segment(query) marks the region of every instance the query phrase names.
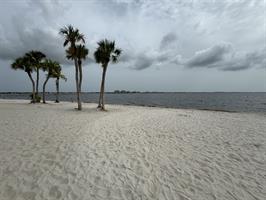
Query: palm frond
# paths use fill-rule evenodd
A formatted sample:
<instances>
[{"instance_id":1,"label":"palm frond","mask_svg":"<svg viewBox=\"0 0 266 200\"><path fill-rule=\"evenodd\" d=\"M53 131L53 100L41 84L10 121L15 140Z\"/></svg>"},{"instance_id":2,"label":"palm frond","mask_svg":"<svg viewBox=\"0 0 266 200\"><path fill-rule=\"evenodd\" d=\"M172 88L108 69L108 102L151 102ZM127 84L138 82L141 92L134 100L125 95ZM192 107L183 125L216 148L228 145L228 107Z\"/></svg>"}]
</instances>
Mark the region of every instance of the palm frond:
<instances>
[{"instance_id":1,"label":"palm frond","mask_svg":"<svg viewBox=\"0 0 266 200\"><path fill-rule=\"evenodd\" d=\"M25 70L23 71L31 73L33 70L33 68L28 57L25 55L22 57L20 57L15 60L11 65L11 68L15 70L19 69L21 70Z\"/></svg>"},{"instance_id":2,"label":"palm frond","mask_svg":"<svg viewBox=\"0 0 266 200\"><path fill-rule=\"evenodd\" d=\"M118 48L116 49L115 49L114 53L118 56L120 56L122 52L122 50Z\"/></svg>"},{"instance_id":3,"label":"palm frond","mask_svg":"<svg viewBox=\"0 0 266 200\"><path fill-rule=\"evenodd\" d=\"M79 31L77 31L76 36L77 43L78 42L82 41L80 42L85 43L85 38L84 34L80 34Z\"/></svg>"},{"instance_id":4,"label":"palm frond","mask_svg":"<svg viewBox=\"0 0 266 200\"><path fill-rule=\"evenodd\" d=\"M85 43L85 37L81 32L80 34L79 29L75 28L74 29L72 25L67 25L69 26L66 26L60 29L59 32L60 35L63 35L65 40L63 44L64 47L68 45L69 43L72 47L76 46L76 43L81 42L81 43Z\"/></svg>"},{"instance_id":5,"label":"palm frond","mask_svg":"<svg viewBox=\"0 0 266 200\"><path fill-rule=\"evenodd\" d=\"M84 61L89 53L89 51L85 46L85 45L80 44L74 47L69 47L66 51L66 56L68 59L72 59L72 60L76 59L81 60L83 59Z\"/></svg>"},{"instance_id":6,"label":"palm frond","mask_svg":"<svg viewBox=\"0 0 266 200\"><path fill-rule=\"evenodd\" d=\"M67 80L68 79L64 76L66 75L60 74L59 78L62 79L66 82Z\"/></svg>"},{"instance_id":7,"label":"palm frond","mask_svg":"<svg viewBox=\"0 0 266 200\"><path fill-rule=\"evenodd\" d=\"M114 55L112 55L112 61L113 63L117 63L118 61L118 57Z\"/></svg>"},{"instance_id":8,"label":"palm frond","mask_svg":"<svg viewBox=\"0 0 266 200\"><path fill-rule=\"evenodd\" d=\"M68 49L66 49L65 53L66 51L66 58L72 60L76 59L75 58L75 54L76 50L75 49L77 48L73 47L70 46Z\"/></svg>"},{"instance_id":9,"label":"palm frond","mask_svg":"<svg viewBox=\"0 0 266 200\"><path fill-rule=\"evenodd\" d=\"M107 66L110 60L114 63L118 62L118 58L123 50L119 49L120 48L115 49L115 41L110 41L106 39L103 40L101 40L96 44L98 44L98 48L96 50L94 54L94 57L97 63L101 63L103 67L103 65L105 65Z\"/></svg>"},{"instance_id":10,"label":"palm frond","mask_svg":"<svg viewBox=\"0 0 266 200\"><path fill-rule=\"evenodd\" d=\"M72 25L68 25L62 28L60 28L59 34L64 35L66 35L72 32L74 31L72 30L74 30Z\"/></svg>"},{"instance_id":11,"label":"palm frond","mask_svg":"<svg viewBox=\"0 0 266 200\"><path fill-rule=\"evenodd\" d=\"M68 45L67 44L70 42L68 41L70 40L66 39L63 44L64 47Z\"/></svg>"}]
</instances>

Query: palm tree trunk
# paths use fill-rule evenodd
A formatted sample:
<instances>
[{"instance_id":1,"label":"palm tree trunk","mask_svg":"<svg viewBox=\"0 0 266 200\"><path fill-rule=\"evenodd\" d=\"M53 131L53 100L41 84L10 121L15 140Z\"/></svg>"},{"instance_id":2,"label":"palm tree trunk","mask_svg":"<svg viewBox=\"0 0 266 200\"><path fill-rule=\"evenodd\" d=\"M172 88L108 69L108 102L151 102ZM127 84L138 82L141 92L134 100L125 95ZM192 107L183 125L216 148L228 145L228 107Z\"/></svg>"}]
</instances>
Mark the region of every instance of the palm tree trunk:
<instances>
[{"instance_id":1,"label":"palm tree trunk","mask_svg":"<svg viewBox=\"0 0 266 200\"><path fill-rule=\"evenodd\" d=\"M102 100L101 102L102 97L103 83L104 76L104 72L102 72L102 79L100 89L99 99L98 103L98 107L96 108L102 108L102 102L101 104Z\"/></svg>"},{"instance_id":2,"label":"palm tree trunk","mask_svg":"<svg viewBox=\"0 0 266 200\"><path fill-rule=\"evenodd\" d=\"M104 92L105 82L105 78L106 74L107 66L103 66L103 70L102 79L101 87L100 98L99 103L100 107L99 106L97 106L102 109L100 110L105 110L104 101Z\"/></svg>"},{"instance_id":3,"label":"palm tree trunk","mask_svg":"<svg viewBox=\"0 0 266 200\"><path fill-rule=\"evenodd\" d=\"M101 81L101 84L99 96L98 107L96 108L101 108L101 100L102 96L101 98L102 95L102 91L101 93L102 89L103 86L101 85L103 84Z\"/></svg>"},{"instance_id":4,"label":"palm tree trunk","mask_svg":"<svg viewBox=\"0 0 266 200\"><path fill-rule=\"evenodd\" d=\"M39 68L37 68L36 73L37 71L36 85L36 95L38 95L39 89Z\"/></svg>"},{"instance_id":5,"label":"palm tree trunk","mask_svg":"<svg viewBox=\"0 0 266 200\"><path fill-rule=\"evenodd\" d=\"M32 103L35 103L36 102L35 93L35 83L32 77L30 72L27 72L28 75L32 83Z\"/></svg>"},{"instance_id":6,"label":"palm tree trunk","mask_svg":"<svg viewBox=\"0 0 266 200\"><path fill-rule=\"evenodd\" d=\"M82 71L82 65L81 61L78 61L79 73L79 86L80 100L81 102L81 92L82 80L83 76Z\"/></svg>"},{"instance_id":7,"label":"palm tree trunk","mask_svg":"<svg viewBox=\"0 0 266 200\"><path fill-rule=\"evenodd\" d=\"M57 78L56 81L56 92L57 90L56 97L56 101L54 102L59 103L59 78Z\"/></svg>"},{"instance_id":8,"label":"palm tree trunk","mask_svg":"<svg viewBox=\"0 0 266 200\"><path fill-rule=\"evenodd\" d=\"M79 83L79 71L78 67L77 60L75 60L75 71L76 75L75 73L76 81L76 87L77 93L76 91L77 95L77 100L78 106L78 110L82 110L82 107L80 99Z\"/></svg>"},{"instance_id":9,"label":"palm tree trunk","mask_svg":"<svg viewBox=\"0 0 266 200\"><path fill-rule=\"evenodd\" d=\"M50 77L48 75L43 85L43 103L46 103L45 98L45 88L48 81Z\"/></svg>"}]
</instances>

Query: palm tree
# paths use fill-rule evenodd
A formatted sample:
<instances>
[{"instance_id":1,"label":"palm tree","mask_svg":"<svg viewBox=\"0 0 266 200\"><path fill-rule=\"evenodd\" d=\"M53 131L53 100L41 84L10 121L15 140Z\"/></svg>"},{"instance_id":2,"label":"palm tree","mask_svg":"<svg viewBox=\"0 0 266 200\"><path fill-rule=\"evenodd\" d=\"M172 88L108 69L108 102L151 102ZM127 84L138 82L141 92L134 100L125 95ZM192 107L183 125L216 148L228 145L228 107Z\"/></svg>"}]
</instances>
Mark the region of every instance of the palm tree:
<instances>
[{"instance_id":1,"label":"palm tree","mask_svg":"<svg viewBox=\"0 0 266 200\"><path fill-rule=\"evenodd\" d=\"M31 51L27 53L26 54L26 55L29 59L31 63L31 64L36 71L36 95L38 95L39 91L39 71L41 67L41 63L46 56L42 52L38 51Z\"/></svg>"},{"instance_id":2,"label":"palm tree","mask_svg":"<svg viewBox=\"0 0 266 200\"><path fill-rule=\"evenodd\" d=\"M25 56L17 58L11 65L11 68L15 70L20 69L20 70L24 70L26 72L30 79L32 84L32 103L35 103L36 102L35 93L35 83L33 78L32 77L33 68L28 57L25 54Z\"/></svg>"},{"instance_id":3,"label":"palm tree","mask_svg":"<svg viewBox=\"0 0 266 200\"><path fill-rule=\"evenodd\" d=\"M89 52L89 50L83 45L80 44L75 47L76 48L70 47L66 51L66 55L67 59L76 60L77 62L77 66L76 70L79 70L77 71L76 72L76 78L77 94L78 103L79 102L81 102L80 94L81 92L82 78L82 60L85 60ZM82 107L80 103L79 108L80 111Z\"/></svg>"},{"instance_id":4,"label":"palm tree","mask_svg":"<svg viewBox=\"0 0 266 200\"><path fill-rule=\"evenodd\" d=\"M60 64L59 67L57 67L52 76L52 78L55 78L56 79L55 83L56 81L56 98L55 102L58 103L59 103L59 80L62 79L66 81L67 81L67 78L62 74L62 70Z\"/></svg>"},{"instance_id":5,"label":"palm tree","mask_svg":"<svg viewBox=\"0 0 266 200\"><path fill-rule=\"evenodd\" d=\"M43 70L48 72L46 76L46 79L43 85L43 103L46 103L45 98L45 91L46 85L49 79L51 78L55 78L55 77L57 78L59 73L61 73L61 67L59 63L55 61L53 61L49 59L47 60L45 60L42 64L42 66ZM62 77L64 76L62 75L61 75Z\"/></svg>"},{"instance_id":6,"label":"palm tree","mask_svg":"<svg viewBox=\"0 0 266 200\"><path fill-rule=\"evenodd\" d=\"M85 43L85 39L84 35L80 33L78 29L74 29L71 25L67 26L66 26L60 29L59 34L63 35L65 40L63 45L64 47L68 45L69 44L70 46L68 50L67 49L67 53L68 51L72 53L72 56L68 55L67 58L70 59L74 60L75 68L76 86L77 94L78 110L81 110L82 108L80 96L80 91L82 78L81 65L79 66L78 62L78 58L74 55L78 52L76 51L77 47L77 43ZM80 76L81 78L81 79L79 78Z\"/></svg>"},{"instance_id":7,"label":"palm tree","mask_svg":"<svg viewBox=\"0 0 266 200\"><path fill-rule=\"evenodd\" d=\"M99 101L98 106L101 110L105 110L104 103L104 89L106 72L109 62L111 61L114 63L116 63L122 51L121 49L115 48L115 41L109 41L106 39L98 42L98 47L94 54L95 59L97 63L101 64L101 65L103 69L101 86L100 91Z\"/></svg>"}]
</instances>

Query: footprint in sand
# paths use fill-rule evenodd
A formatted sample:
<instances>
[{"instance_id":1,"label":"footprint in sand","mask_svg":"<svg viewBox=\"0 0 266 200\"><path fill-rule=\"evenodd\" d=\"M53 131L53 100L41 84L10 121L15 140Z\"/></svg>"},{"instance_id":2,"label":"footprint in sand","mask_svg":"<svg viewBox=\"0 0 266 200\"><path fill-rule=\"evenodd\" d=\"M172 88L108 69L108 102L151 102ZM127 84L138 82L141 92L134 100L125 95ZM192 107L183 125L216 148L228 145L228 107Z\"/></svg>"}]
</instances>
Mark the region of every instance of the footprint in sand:
<instances>
[{"instance_id":1,"label":"footprint in sand","mask_svg":"<svg viewBox=\"0 0 266 200\"><path fill-rule=\"evenodd\" d=\"M49 196L56 198L54 199L59 199L62 195L61 191L59 190L58 186L52 186L49 192Z\"/></svg>"}]
</instances>

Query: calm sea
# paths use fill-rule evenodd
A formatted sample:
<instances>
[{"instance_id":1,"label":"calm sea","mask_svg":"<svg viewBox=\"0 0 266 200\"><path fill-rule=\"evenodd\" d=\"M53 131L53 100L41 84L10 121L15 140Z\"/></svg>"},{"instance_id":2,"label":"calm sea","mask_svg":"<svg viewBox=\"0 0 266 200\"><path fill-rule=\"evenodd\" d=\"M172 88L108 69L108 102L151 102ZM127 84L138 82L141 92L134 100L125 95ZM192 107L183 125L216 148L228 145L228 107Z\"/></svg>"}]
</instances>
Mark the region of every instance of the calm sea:
<instances>
[{"instance_id":1,"label":"calm sea","mask_svg":"<svg viewBox=\"0 0 266 200\"><path fill-rule=\"evenodd\" d=\"M215 110L237 112L257 112L266 114L266 92L258 93L225 93L221 92L203 93L183 93L128 93L124 94L118 93L106 93L105 98L107 104L117 104L130 105L149 106L175 108L202 109L207 110ZM29 99L29 93L0 93L0 99ZM82 93L82 102L90 102L97 103L99 93ZM75 101L76 99L75 93L60 93L60 101ZM47 93L47 100L55 100L55 93Z\"/></svg>"}]
</instances>

